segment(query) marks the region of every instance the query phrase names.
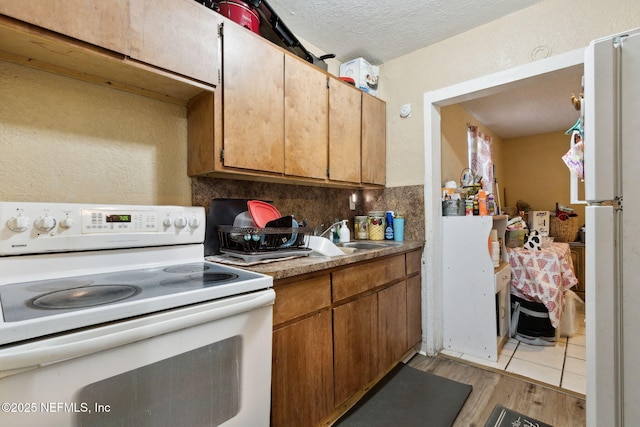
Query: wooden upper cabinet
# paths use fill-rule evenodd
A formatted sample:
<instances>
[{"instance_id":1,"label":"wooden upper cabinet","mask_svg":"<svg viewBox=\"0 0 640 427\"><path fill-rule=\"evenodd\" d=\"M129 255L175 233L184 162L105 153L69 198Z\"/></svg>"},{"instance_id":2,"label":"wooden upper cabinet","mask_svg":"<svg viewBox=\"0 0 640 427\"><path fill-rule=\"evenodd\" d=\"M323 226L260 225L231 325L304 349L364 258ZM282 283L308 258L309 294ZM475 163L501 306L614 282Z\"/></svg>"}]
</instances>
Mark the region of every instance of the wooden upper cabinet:
<instances>
[{"instance_id":1,"label":"wooden upper cabinet","mask_svg":"<svg viewBox=\"0 0 640 427\"><path fill-rule=\"evenodd\" d=\"M223 36L223 132L224 166L229 167L279 173L283 174L284 168L284 53L245 28L234 24L224 25Z\"/></svg>"},{"instance_id":2,"label":"wooden upper cabinet","mask_svg":"<svg viewBox=\"0 0 640 427\"><path fill-rule=\"evenodd\" d=\"M360 184L361 173L361 91L331 77L329 81L330 88L329 95L329 175L330 180Z\"/></svg>"},{"instance_id":3,"label":"wooden upper cabinet","mask_svg":"<svg viewBox=\"0 0 640 427\"><path fill-rule=\"evenodd\" d=\"M323 179L327 178L328 154L328 115L327 74L292 56L285 55L285 93L284 97L285 107L285 175Z\"/></svg>"},{"instance_id":4,"label":"wooden upper cabinet","mask_svg":"<svg viewBox=\"0 0 640 427\"><path fill-rule=\"evenodd\" d=\"M223 21L220 15L192 0L128 0L130 4L131 22L131 58L213 85L219 85L218 24ZM106 9L111 2L85 2L89 3L107 3L102 8ZM83 0L74 0L81 4Z\"/></svg>"},{"instance_id":5,"label":"wooden upper cabinet","mask_svg":"<svg viewBox=\"0 0 640 427\"><path fill-rule=\"evenodd\" d=\"M384 185L386 181L386 105L384 101L367 94L362 94L362 183L367 184L371 184Z\"/></svg>"},{"instance_id":6,"label":"wooden upper cabinet","mask_svg":"<svg viewBox=\"0 0 640 427\"><path fill-rule=\"evenodd\" d=\"M129 55L129 33L130 29L129 0L101 1L73 0L50 0L45 2L38 0L28 0L12 1L0 1L0 13L13 18L107 49L126 55Z\"/></svg>"}]
</instances>

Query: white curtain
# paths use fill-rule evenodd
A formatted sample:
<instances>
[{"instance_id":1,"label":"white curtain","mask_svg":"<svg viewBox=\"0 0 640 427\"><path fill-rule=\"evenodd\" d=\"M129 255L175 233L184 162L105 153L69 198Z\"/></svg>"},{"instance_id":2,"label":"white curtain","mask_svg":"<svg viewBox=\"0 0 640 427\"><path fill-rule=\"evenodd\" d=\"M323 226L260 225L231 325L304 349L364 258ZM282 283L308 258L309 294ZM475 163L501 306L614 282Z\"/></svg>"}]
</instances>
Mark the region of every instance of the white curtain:
<instances>
[{"instance_id":1,"label":"white curtain","mask_svg":"<svg viewBox=\"0 0 640 427\"><path fill-rule=\"evenodd\" d=\"M487 194L494 194L494 177L492 151L492 137L484 135L478 130L477 126L468 126L468 141L469 167L472 171L474 175L478 175L482 176L482 187Z\"/></svg>"}]
</instances>

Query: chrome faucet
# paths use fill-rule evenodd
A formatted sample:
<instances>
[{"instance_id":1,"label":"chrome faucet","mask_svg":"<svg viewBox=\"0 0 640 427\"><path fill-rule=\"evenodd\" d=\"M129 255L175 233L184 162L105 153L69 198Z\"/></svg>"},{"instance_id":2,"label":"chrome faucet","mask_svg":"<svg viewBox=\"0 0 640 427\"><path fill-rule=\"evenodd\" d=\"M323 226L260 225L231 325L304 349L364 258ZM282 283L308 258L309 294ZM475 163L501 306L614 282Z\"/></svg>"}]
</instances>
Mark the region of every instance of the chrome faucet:
<instances>
[{"instance_id":1,"label":"chrome faucet","mask_svg":"<svg viewBox=\"0 0 640 427\"><path fill-rule=\"evenodd\" d=\"M314 229L314 236L325 237L325 234L330 231L332 227L338 226L343 222L341 221L337 221L330 226L320 234L318 236L317 231L320 229L325 225L323 224L320 225ZM331 238L328 239L331 240Z\"/></svg>"}]
</instances>

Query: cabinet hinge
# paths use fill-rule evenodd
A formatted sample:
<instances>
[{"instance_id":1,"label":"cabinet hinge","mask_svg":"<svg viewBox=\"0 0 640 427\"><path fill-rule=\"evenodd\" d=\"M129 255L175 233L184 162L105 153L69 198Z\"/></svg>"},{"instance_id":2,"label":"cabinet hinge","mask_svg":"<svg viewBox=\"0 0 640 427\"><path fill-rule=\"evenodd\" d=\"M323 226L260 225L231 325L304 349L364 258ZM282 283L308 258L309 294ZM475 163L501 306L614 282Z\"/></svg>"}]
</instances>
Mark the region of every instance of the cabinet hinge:
<instances>
[{"instance_id":1,"label":"cabinet hinge","mask_svg":"<svg viewBox=\"0 0 640 427\"><path fill-rule=\"evenodd\" d=\"M223 37L224 29L224 24L222 23L218 25L218 35L219 37Z\"/></svg>"},{"instance_id":2,"label":"cabinet hinge","mask_svg":"<svg viewBox=\"0 0 640 427\"><path fill-rule=\"evenodd\" d=\"M327 168L326 173L327 178L331 177L330 176L330 170L331 169Z\"/></svg>"},{"instance_id":3,"label":"cabinet hinge","mask_svg":"<svg viewBox=\"0 0 640 427\"><path fill-rule=\"evenodd\" d=\"M330 84L328 79L326 82L326 88L329 89L330 89Z\"/></svg>"},{"instance_id":4,"label":"cabinet hinge","mask_svg":"<svg viewBox=\"0 0 640 427\"><path fill-rule=\"evenodd\" d=\"M219 156L220 162L224 162L224 148L220 148Z\"/></svg>"}]
</instances>

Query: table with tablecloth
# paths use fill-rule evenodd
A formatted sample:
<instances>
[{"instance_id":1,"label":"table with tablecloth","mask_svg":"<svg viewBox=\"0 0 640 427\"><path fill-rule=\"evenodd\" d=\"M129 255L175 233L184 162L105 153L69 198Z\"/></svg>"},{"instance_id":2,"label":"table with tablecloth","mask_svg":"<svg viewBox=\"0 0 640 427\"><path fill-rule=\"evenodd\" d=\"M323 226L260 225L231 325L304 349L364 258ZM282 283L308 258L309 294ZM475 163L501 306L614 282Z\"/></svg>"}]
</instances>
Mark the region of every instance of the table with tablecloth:
<instances>
[{"instance_id":1,"label":"table with tablecloth","mask_svg":"<svg viewBox=\"0 0 640 427\"><path fill-rule=\"evenodd\" d=\"M565 299L565 292L577 284L578 280L575 275L570 248L567 243L554 243L547 248L540 250L529 250L522 248L506 248L511 268L511 294L529 301L543 303L548 310L550 321L553 327L557 328L564 311Z\"/></svg>"}]
</instances>

